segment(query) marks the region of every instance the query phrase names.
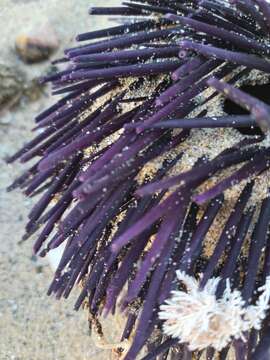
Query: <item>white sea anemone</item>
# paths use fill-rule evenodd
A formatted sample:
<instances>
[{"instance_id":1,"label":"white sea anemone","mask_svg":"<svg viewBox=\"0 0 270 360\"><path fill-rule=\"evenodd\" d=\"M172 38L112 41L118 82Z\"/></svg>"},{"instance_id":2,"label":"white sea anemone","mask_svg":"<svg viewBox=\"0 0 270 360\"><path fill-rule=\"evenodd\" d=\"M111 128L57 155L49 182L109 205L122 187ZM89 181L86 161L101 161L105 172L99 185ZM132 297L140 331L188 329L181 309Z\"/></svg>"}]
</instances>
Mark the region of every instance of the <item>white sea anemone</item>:
<instances>
[{"instance_id":1,"label":"white sea anemone","mask_svg":"<svg viewBox=\"0 0 270 360\"><path fill-rule=\"evenodd\" d=\"M194 278L181 271L177 271L177 277L185 286L187 291L173 291L171 297L160 307L159 318L164 321L163 330L165 334L174 338L179 338L179 342L188 344L190 351L202 350L210 346L219 351L223 349L233 339L241 338L245 340L244 333L252 328L260 329L263 320L269 307L270 291L270 277L267 278L264 286L258 289L261 293L255 305L246 306L241 294L238 290L231 290L229 280L226 281L226 287L221 298L216 297L217 287L221 279L219 278L211 278L203 289L199 289L199 282Z\"/></svg>"}]
</instances>

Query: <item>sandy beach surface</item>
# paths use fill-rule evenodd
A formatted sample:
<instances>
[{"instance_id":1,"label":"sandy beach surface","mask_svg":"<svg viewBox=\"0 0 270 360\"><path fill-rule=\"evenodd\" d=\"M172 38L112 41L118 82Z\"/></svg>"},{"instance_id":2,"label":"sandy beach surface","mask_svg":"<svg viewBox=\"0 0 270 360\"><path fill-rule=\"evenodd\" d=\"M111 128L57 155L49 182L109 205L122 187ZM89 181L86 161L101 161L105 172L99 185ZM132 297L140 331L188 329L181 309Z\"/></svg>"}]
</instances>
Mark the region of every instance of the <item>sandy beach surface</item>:
<instances>
[{"instance_id":1,"label":"sandy beach surface","mask_svg":"<svg viewBox=\"0 0 270 360\"><path fill-rule=\"evenodd\" d=\"M22 170L22 166L18 164L7 166L4 160L7 155L11 154L30 138L34 115L52 102L48 88L39 88L35 85L36 79L51 67L48 61L35 65L24 64L18 57L14 49L15 37L48 22L55 31L60 41L60 48L53 58L57 58L65 47L72 46L75 34L103 26L106 21L100 18L90 18L87 13L89 6L100 4L100 1L73 0L1 0L0 13L0 27L1 31L0 44L0 81L1 79L1 69L8 67L16 84L18 73L22 78L22 83L11 97L11 102L6 106L0 106L0 259L0 360L76 360L109 359L108 353L97 349L89 336L87 326L87 315L83 310L77 313L72 309L77 295L76 290L67 301L58 301L47 296L46 292L52 277L52 272L46 260L42 260L32 255L33 238L22 244L19 244L27 218L27 214L32 206L33 201L24 197L18 190L8 194L5 189ZM118 1L107 1L107 4L114 4ZM1 80L0 82L0 98L1 96Z\"/></svg>"}]
</instances>

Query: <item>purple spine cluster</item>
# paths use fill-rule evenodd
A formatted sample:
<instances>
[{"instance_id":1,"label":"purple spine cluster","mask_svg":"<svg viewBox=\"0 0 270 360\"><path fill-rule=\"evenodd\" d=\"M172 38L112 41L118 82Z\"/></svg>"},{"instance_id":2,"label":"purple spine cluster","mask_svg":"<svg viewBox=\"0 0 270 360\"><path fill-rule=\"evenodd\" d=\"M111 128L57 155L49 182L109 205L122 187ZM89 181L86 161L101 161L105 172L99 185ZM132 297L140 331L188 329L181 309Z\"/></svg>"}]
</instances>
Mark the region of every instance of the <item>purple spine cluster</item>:
<instances>
[{"instance_id":1,"label":"purple spine cluster","mask_svg":"<svg viewBox=\"0 0 270 360\"><path fill-rule=\"evenodd\" d=\"M6 161L10 163L19 160L23 163L36 159L36 163L12 183L9 189L21 188L27 196L41 195L29 215L24 240L40 229L33 251L42 256L65 242L65 249L48 292L67 299L75 284L83 283L83 289L74 307L78 310L86 301L93 317L115 313L117 305L128 318L121 341L133 335L125 360L135 360L144 346L149 348L144 360L167 358L191 359L192 355L185 344L179 345L177 340L161 334L153 340L151 334L163 325L157 314L159 307L178 286L175 273L179 269L195 276L201 273L201 288L213 276L221 276L218 294L223 294L226 279L230 279L234 287L239 288L246 303L251 305L256 299L256 290L270 273L270 247L268 238L270 198L266 197L261 204L254 204L250 201L257 177L270 168L270 149L263 141L270 127L270 106L238 88L237 83L253 69L266 75L270 73L270 6L266 0L201 0L174 1L170 0L139 0L126 2L118 7L95 7L90 9L90 15L116 16L122 24L78 35L76 40L84 44L66 50L63 58L54 62L60 70L40 80L52 84L53 94L64 96L36 117L37 136ZM250 136L222 152L214 158L202 157L189 169L170 176L170 172L182 159L185 150L178 151L193 132L203 128L260 128L261 136ZM261 332L255 330L247 334L247 342L236 341L232 343L238 355L237 359L266 359L269 353L269 316ZM242 182L246 183L221 231L212 255L207 259L203 251L207 234L225 205L224 191ZM206 111L199 111L195 118L189 115L199 108L198 96L208 89L201 105L204 109L221 94L248 111L247 115L208 116ZM162 158L162 166L139 181L137 175L157 158ZM242 256L243 244L252 230L248 257ZM214 176L227 173L205 190L200 187ZM208 348L208 359L214 359L216 349ZM221 359L227 359L227 348L220 353ZM265 257L260 257L265 248Z\"/></svg>"}]
</instances>

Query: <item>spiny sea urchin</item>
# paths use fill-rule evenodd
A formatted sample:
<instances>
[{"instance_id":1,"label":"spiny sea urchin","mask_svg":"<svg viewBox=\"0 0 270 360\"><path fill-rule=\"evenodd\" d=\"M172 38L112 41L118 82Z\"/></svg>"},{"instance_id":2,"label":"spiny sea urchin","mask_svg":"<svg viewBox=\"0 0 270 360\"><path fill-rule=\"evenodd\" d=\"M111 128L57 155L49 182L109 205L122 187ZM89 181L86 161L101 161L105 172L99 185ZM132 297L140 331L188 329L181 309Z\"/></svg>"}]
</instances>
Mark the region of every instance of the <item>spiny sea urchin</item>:
<instances>
[{"instance_id":1,"label":"spiny sea urchin","mask_svg":"<svg viewBox=\"0 0 270 360\"><path fill-rule=\"evenodd\" d=\"M270 243L269 239L270 203L268 173L270 165L269 131L270 125L270 108L268 104L243 90L246 85L254 86L269 83L270 64L269 60L270 6L265 0L182 0L139 0L126 2L120 7L91 8L90 14L115 16L120 25L78 35L77 40L88 44L65 50L65 56L54 63L65 68L41 80L52 83L54 95L65 94L57 103L36 117L37 128L43 131L8 160L26 162L37 157L42 157L9 187L22 187L27 195L43 194L30 213L24 240L43 226L33 249L42 256L65 242L65 249L49 291L59 297L68 297L75 283L83 283L83 289L75 305L76 310L87 301L92 318L97 319L103 314L114 313L118 304L128 317L122 339L131 338L131 345L124 356L126 360L136 359L144 345L149 349L144 359L191 359L192 355L198 360L205 350L210 360L218 353L221 359L227 359L229 349L234 349L237 359L267 359L270 351L269 339L270 319L268 312L270 264ZM225 112L224 97L248 111L243 114ZM202 314L206 314L200 327L193 323Z\"/></svg>"}]
</instances>

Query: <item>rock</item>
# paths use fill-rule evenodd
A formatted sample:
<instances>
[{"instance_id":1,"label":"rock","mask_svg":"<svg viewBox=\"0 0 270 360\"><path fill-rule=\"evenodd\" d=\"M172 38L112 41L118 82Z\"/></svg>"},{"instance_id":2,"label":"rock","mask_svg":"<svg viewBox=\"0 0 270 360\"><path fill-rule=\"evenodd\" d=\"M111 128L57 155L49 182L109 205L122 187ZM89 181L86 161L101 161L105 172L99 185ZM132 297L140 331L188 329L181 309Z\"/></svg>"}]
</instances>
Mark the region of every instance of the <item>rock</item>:
<instances>
[{"instance_id":1,"label":"rock","mask_svg":"<svg viewBox=\"0 0 270 360\"><path fill-rule=\"evenodd\" d=\"M12 66L8 66L0 62L0 125L8 125L12 119L12 115L9 111L15 106L23 99L27 102L32 101L36 101L42 95L43 87L37 79L28 79L22 68L17 67L13 64Z\"/></svg>"},{"instance_id":2,"label":"rock","mask_svg":"<svg viewBox=\"0 0 270 360\"><path fill-rule=\"evenodd\" d=\"M22 60L26 63L34 63L43 61L49 58L52 53L58 49L59 45L59 41L55 32L53 28L48 24L47 24L38 29L34 29L27 34L23 34L18 35L15 41L15 47L18 54Z\"/></svg>"},{"instance_id":3,"label":"rock","mask_svg":"<svg viewBox=\"0 0 270 360\"><path fill-rule=\"evenodd\" d=\"M2 107L12 107L20 98L24 88L24 76L18 70L13 67L12 68L4 64L0 64L0 112Z\"/></svg>"}]
</instances>

